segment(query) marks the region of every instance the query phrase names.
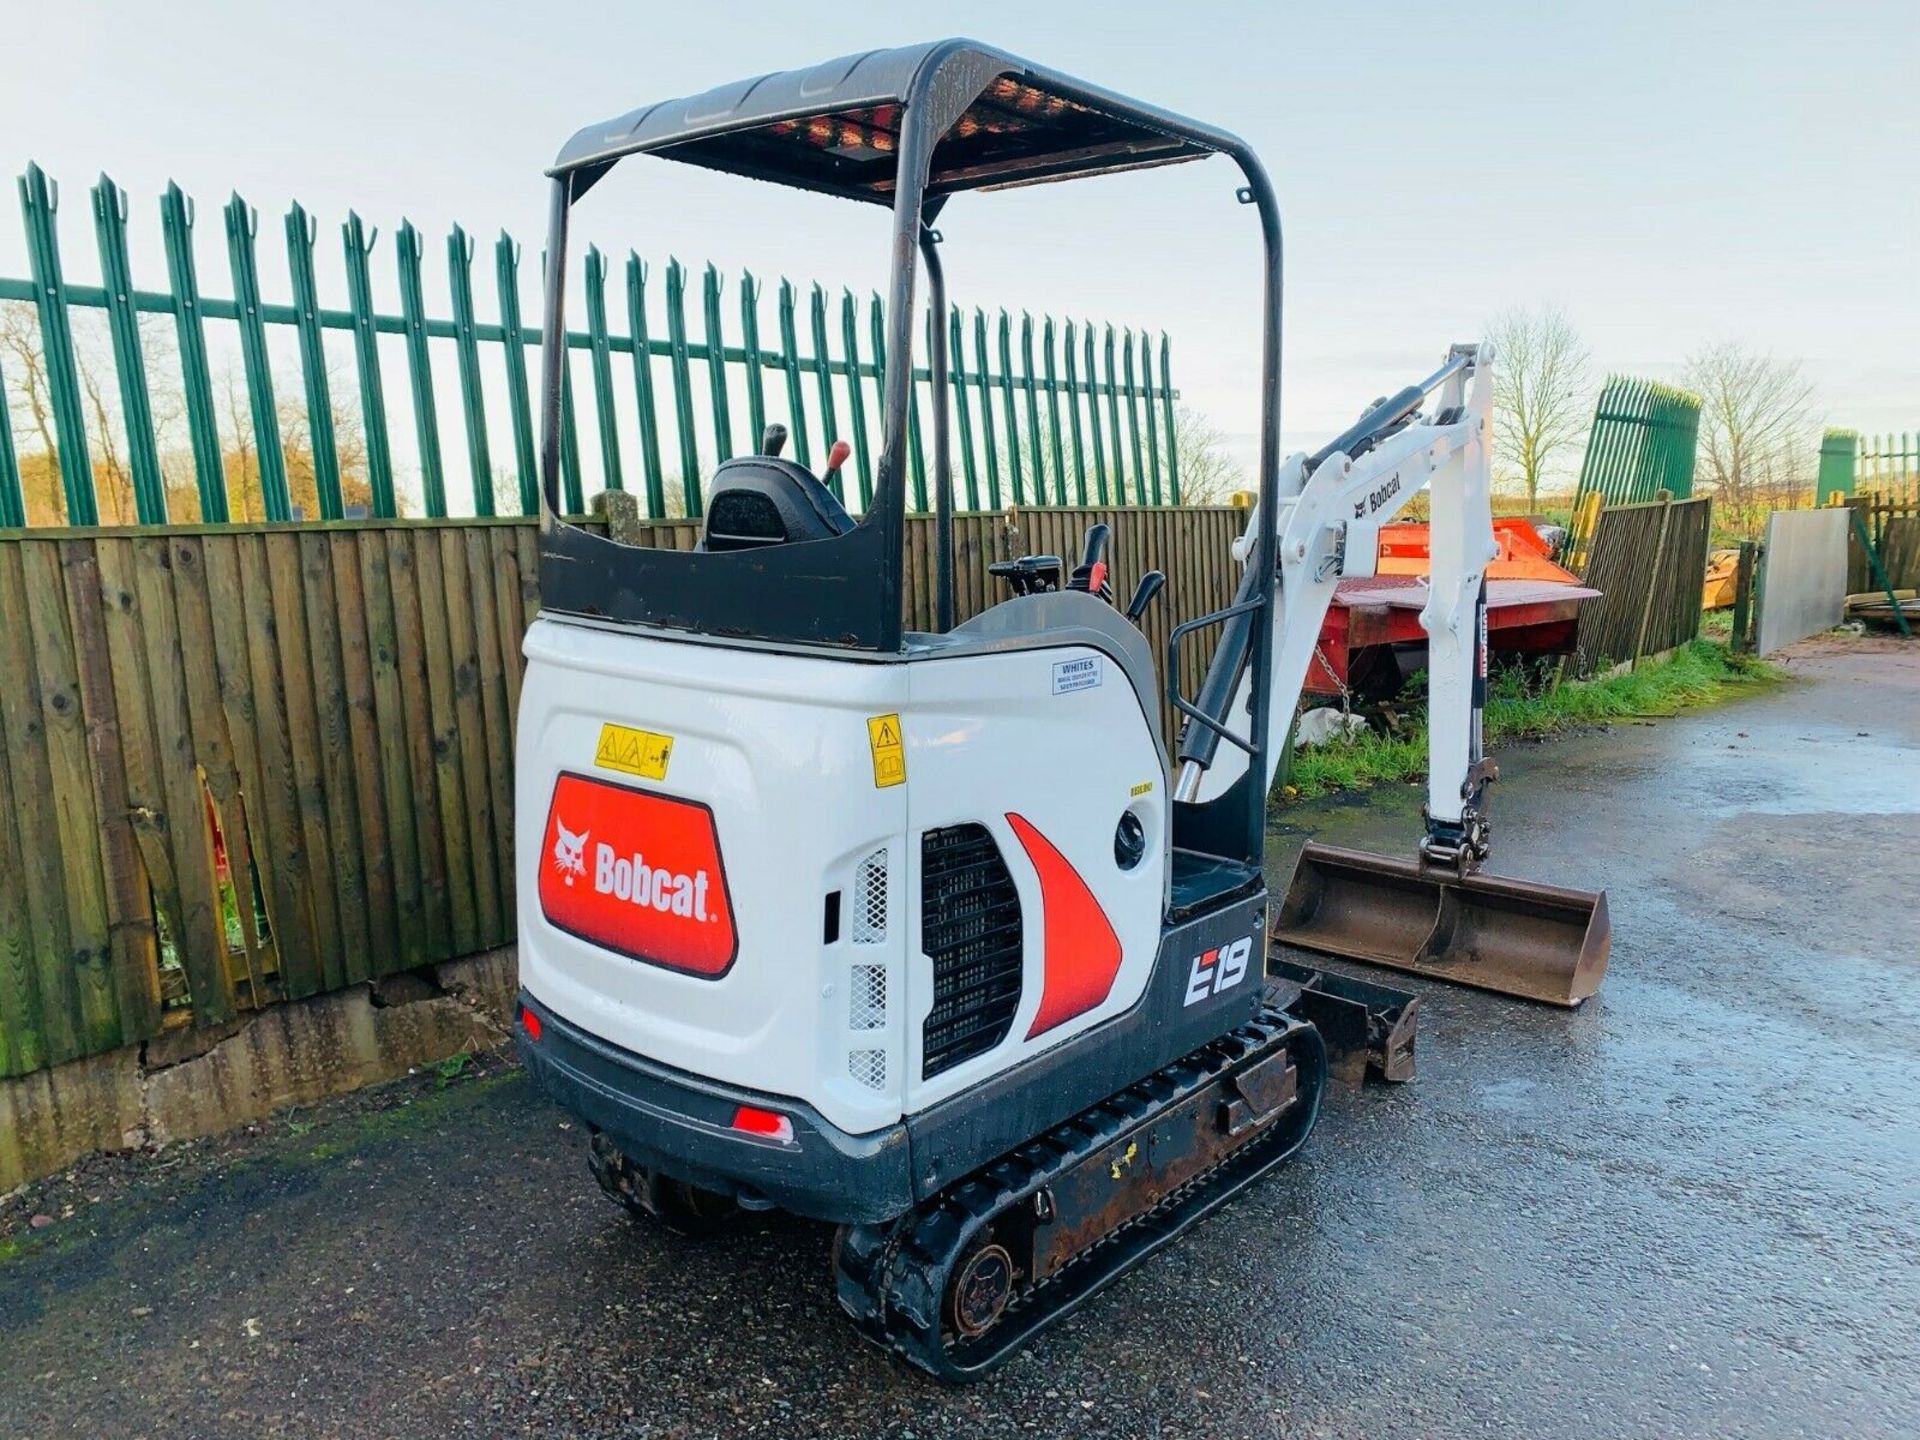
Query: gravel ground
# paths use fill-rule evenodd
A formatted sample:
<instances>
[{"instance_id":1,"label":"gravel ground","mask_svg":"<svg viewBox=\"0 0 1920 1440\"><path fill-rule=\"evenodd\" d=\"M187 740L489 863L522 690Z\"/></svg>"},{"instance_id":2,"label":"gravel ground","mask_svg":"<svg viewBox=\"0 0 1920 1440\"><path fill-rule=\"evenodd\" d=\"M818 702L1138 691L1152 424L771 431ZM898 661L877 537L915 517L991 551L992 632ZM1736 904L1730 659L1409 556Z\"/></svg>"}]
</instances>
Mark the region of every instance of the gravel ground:
<instances>
[{"instance_id":1,"label":"gravel ground","mask_svg":"<svg viewBox=\"0 0 1920 1440\"><path fill-rule=\"evenodd\" d=\"M1911 1436L1920 1431L1920 1100L1920 923L1911 896L1920 825L1920 646L1826 639L1793 653L1794 683L1693 715L1506 751L1496 801L1496 868L1610 891L1614 965L1601 996L1573 1015L1410 980L1425 995L1418 1080L1403 1088L1336 1091L1303 1157L1162 1254L985 1385L946 1392L861 1345L834 1309L824 1228L774 1219L720 1244L686 1245L629 1224L592 1189L581 1135L503 1063L419 1077L212 1143L97 1161L0 1206L0 1436L1060 1436ZM1404 850L1418 825L1412 787L1307 814L1312 832L1341 843ZM1273 864L1282 885L1303 830L1290 826Z\"/></svg>"}]
</instances>

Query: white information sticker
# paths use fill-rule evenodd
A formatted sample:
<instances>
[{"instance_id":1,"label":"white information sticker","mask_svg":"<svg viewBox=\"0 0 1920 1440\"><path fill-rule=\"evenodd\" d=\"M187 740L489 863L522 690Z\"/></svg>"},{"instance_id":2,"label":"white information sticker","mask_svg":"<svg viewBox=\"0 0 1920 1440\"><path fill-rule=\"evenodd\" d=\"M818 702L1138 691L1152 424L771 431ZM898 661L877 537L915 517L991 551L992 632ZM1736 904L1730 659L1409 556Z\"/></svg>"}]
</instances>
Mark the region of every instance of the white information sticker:
<instances>
[{"instance_id":1,"label":"white information sticker","mask_svg":"<svg viewBox=\"0 0 1920 1440\"><path fill-rule=\"evenodd\" d=\"M1099 656L1089 656L1084 658L1055 662L1052 667L1052 692L1056 695L1098 687L1102 682L1102 662Z\"/></svg>"}]
</instances>

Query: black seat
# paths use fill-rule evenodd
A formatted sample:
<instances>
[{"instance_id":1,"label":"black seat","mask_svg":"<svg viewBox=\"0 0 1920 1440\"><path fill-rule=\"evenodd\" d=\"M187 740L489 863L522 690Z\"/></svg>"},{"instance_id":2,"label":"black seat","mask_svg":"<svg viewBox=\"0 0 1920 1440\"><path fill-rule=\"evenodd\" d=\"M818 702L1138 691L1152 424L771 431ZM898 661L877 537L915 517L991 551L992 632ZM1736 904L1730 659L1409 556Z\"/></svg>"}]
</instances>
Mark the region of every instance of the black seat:
<instances>
[{"instance_id":1,"label":"black seat","mask_svg":"<svg viewBox=\"0 0 1920 1440\"><path fill-rule=\"evenodd\" d=\"M757 454L728 460L716 469L708 502L702 549L715 552L830 538L851 532L856 524L840 501L814 476L794 461Z\"/></svg>"}]
</instances>

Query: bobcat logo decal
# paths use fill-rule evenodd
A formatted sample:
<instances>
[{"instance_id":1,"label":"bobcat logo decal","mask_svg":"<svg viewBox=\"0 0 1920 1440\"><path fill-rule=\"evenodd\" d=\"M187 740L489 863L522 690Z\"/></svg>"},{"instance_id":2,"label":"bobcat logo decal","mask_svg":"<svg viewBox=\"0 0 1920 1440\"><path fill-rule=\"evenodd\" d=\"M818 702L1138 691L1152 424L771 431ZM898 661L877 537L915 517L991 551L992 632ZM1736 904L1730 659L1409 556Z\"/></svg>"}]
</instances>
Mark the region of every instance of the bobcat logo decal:
<instances>
[{"instance_id":1,"label":"bobcat logo decal","mask_svg":"<svg viewBox=\"0 0 1920 1440\"><path fill-rule=\"evenodd\" d=\"M571 832L556 817L555 822L557 837L552 853L556 868L562 875L567 886L572 887L576 875L584 876L586 868L584 861L584 848L591 831Z\"/></svg>"}]
</instances>

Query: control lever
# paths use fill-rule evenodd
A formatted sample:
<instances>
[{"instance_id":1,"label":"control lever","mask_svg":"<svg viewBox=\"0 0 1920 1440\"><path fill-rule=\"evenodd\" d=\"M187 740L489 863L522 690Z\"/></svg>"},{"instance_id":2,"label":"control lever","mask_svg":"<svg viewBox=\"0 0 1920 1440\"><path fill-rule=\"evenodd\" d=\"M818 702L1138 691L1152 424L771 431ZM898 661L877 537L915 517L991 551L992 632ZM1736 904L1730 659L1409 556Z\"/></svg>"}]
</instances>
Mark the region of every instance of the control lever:
<instances>
[{"instance_id":1,"label":"control lever","mask_svg":"<svg viewBox=\"0 0 1920 1440\"><path fill-rule=\"evenodd\" d=\"M1167 578L1165 572L1155 569L1142 575L1125 612L1125 616L1129 621L1138 625L1142 616L1163 588Z\"/></svg>"},{"instance_id":2,"label":"control lever","mask_svg":"<svg viewBox=\"0 0 1920 1440\"><path fill-rule=\"evenodd\" d=\"M786 426L774 421L766 426L762 437L760 450L763 455L772 458L777 458L783 448L788 437L788 430Z\"/></svg>"},{"instance_id":3,"label":"control lever","mask_svg":"<svg viewBox=\"0 0 1920 1440\"><path fill-rule=\"evenodd\" d=\"M822 479L830 487L837 487L841 469L851 452L851 446L845 439L834 441L829 452L826 471Z\"/></svg>"},{"instance_id":4,"label":"control lever","mask_svg":"<svg viewBox=\"0 0 1920 1440\"><path fill-rule=\"evenodd\" d=\"M1030 555L1015 560L996 562L989 566L989 575L1006 580L1017 596L1054 592L1060 589L1061 562L1059 557L1051 555Z\"/></svg>"},{"instance_id":5,"label":"control lever","mask_svg":"<svg viewBox=\"0 0 1920 1440\"><path fill-rule=\"evenodd\" d=\"M1111 535L1110 527L1105 524L1095 524L1087 529L1082 561L1074 570L1067 584L1067 589L1082 591L1111 603L1112 594L1106 557Z\"/></svg>"}]
</instances>

